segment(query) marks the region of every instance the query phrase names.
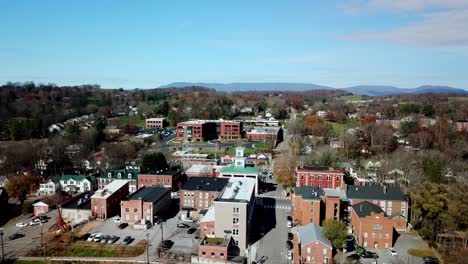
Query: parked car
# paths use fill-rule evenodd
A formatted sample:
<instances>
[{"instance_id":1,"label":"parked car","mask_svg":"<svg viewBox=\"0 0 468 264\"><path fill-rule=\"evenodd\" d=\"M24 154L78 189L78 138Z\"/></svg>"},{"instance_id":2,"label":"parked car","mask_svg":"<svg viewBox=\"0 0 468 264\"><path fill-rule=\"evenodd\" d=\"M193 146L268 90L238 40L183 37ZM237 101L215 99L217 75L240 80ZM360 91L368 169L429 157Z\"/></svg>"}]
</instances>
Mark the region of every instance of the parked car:
<instances>
[{"instance_id":1,"label":"parked car","mask_svg":"<svg viewBox=\"0 0 468 264\"><path fill-rule=\"evenodd\" d=\"M120 224L121 223L121 219L120 216L117 216L112 219L114 223L116 223Z\"/></svg>"},{"instance_id":2,"label":"parked car","mask_svg":"<svg viewBox=\"0 0 468 264\"><path fill-rule=\"evenodd\" d=\"M90 242L94 240L94 238L97 234L98 233L94 233L90 234L86 241Z\"/></svg>"},{"instance_id":3,"label":"parked car","mask_svg":"<svg viewBox=\"0 0 468 264\"><path fill-rule=\"evenodd\" d=\"M128 237L125 237L122 243L122 244L127 245L131 243L133 239L131 236L126 236Z\"/></svg>"},{"instance_id":4,"label":"parked car","mask_svg":"<svg viewBox=\"0 0 468 264\"><path fill-rule=\"evenodd\" d=\"M287 216L287 227L290 228L292 227L292 217L291 216Z\"/></svg>"},{"instance_id":5,"label":"parked car","mask_svg":"<svg viewBox=\"0 0 468 264\"><path fill-rule=\"evenodd\" d=\"M28 224L23 222L19 222L21 223L17 223L16 226L17 227L23 228L24 227L28 226Z\"/></svg>"},{"instance_id":6,"label":"parked car","mask_svg":"<svg viewBox=\"0 0 468 264\"><path fill-rule=\"evenodd\" d=\"M120 237L115 236L111 236L107 241L108 244L112 244L116 242L119 238Z\"/></svg>"},{"instance_id":7,"label":"parked car","mask_svg":"<svg viewBox=\"0 0 468 264\"><path fill-rule=\"evenodd\" d=\"M161 248L164 250L169 250L174 244L174 242L170 240L164 240L161 245Z\"/></svg>"},{"instance_id":8,"label":"parked car","mask_svg":"<svg viewBox=\"0 0 468 264\"><path fill-rule=\"evenodd\" d=\"M362 258L378 258L379 256L375 253L368 251L364 251L361 255Z\"/></svg>"},{"instance_id":9,"label":"parked car","mask_svg":"<svg viewBox=\"0 0 468 264\"><path fill-rule=\"evenodd\" d=\"M8 240L15 240L21 238L25 236L24 234L16 233L8 237Z\"/></svg>"},{"instance_id":10,"label":"parked car","mask_svg":"<svg viewBox=\"0 0 468 264\"><path fill-rule=\"evenodd\" d=\"M288 251L287 258L290 262L291 261L293 260L293 253L290 251Z\"/></svg>"},{"instance_id":11,"label":"parked car","mask_svg":"<svg viewBox=\"0 0 468 264\"><path fill-rule=\"evenodd\" d=\"M423 260L424 264L439 264L439 260L436 258L430 256L427 256L423 257Z\"/></svg>"},{"instance_id":12,"label":"parked car","mask_svg":"<svg viewBox=\"0 0 468 264\"><path fill-rule=\"evenodd\" d=\"M181 223L177 224L177 227L180 228L188 228L191 226L189 225L184 223Z\"/></svg>"},{"instance_id":13,"label":"parked car","mask_svg":"<svg viewBox=\"0 0 468 264\"><path fill-rule=\"evenodd\" d=\"M293 240L293 234L292 233L288 233L288 240Z\"/></svg>"},{"instance_id":14,"label":"parked car","mask_svg":"<svg viewBox=\"0 0 468 264\"><path fill-rule=\"evenodd\" d=\"M41 224L41 220L40 219L36 219L32 221L28 224L31 226L37 225Z\"/></svg>"},{"instance_id":15,"label":"parked car","mask_svg":"<svg viewBox=\"0 0 468 264\"><path fill-rule=\"evenodd\" d=\"M292 250L293 249L293 245L292 241L288 240L286 243L287 248L288 250Z\"/></svg>"},{"instance_id":16,"label":"parked car","mask_svg":"<svg viewBox=\"0 0 468 264\"><path fill-rule=\"evenodd\" d=\"M195 228L190 228L189 230L188 228L187 234L191 234L195 233L197 229Z\"/></svg>"},{"instance_id":17,"label":"parked car","mask_svg":"<svg viewBox=\"0 0 468 264\"><path fill-rule=\"evenodd\" d=\"M93 241L96 242L100 242L103 236L103 234L101 233L97 233L94 237Z\"/></svg>"},{"instance_id":18,"label":"parked car","mask_svg":"<svg viewBox=\"0 0 468 264\"><path fill-rule=\"evenodd\" d=\"M126 223L122 223L117 227L120 229L124 229L129 225Z\"/></svg>"},{"instance_id":19,"label":"parked car","mask_svg":"<svg viewBox=\"0 0 468 264\"><path fill-rule=\"evenodd\" d=\"M110 236L108 235L104 235L106 236L103 236L100 242L101 243L107 243L110 238Z\"/></svg>"},{"instance_id":20,"label":"parked car","mask_svg":"<svg viewBox=\"0 0 468 264\"><path fill-rule=\"evenodd\" d=\"M347 262L348 261L352 261L359 260L361 258L359 254L353 254L346 257Z\"/></svg>"},{"instance_id":21,"label":"parked car","mask_svg":"<svg viewBox=\"0 0 468 264\"><path fill-rule=\"evenodd\" d=\"M395 249L393 248L390 249L390 254L393 256L397 256L397 253Z\"/></svg>"}]
</instances>

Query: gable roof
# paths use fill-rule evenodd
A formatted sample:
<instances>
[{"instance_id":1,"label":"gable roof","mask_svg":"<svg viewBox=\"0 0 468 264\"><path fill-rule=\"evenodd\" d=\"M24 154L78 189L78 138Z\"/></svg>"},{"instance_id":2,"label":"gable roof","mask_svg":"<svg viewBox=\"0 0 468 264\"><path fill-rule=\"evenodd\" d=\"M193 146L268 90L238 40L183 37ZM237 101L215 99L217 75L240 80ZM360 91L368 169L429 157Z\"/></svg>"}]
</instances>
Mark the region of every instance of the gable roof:
<instances>
[{"instance_id":1,"label":"gable roof","mask_svg":"<svg viewBox=\"0 0 468 264\"><path fill-rule=\"evenodd\" d=\"M320 200L321 198L320 196L324 195L325 193L323 189L318 187L310 186L303 186L299 187L295 187L294 189L295 193L296 196L300 196L304 199L311 200Z\"/></svg>"},{"instance_id":2,"label":"gable roof","mask_svg":"<svg viewBox=\"0 0 468 264\"><path fill-rule=\"evenodd\" d=\"M212 191L221 192L223 189L227 184L229 180L228 178L205 177L192 177L188 179L188 180L181 188L181 190L196 191Z\"/></svg>"},{"instance_id":3,"label":"gable roof","mask_svg":"<svg viewBox=\"0 0 468 264\"><path fill-rule=\"evenodd\" d=\"M322 227L319 226L313 223L303 226L299 226L297 229L297 234L298 234L301 245L306 245L311 243L315 241L319 241L326 245L330 247L332 247L332 245L330 241L324 237Z\"/></svg>"},{"instance_id":4,"label":"gable roof","mask_svg":"<svg viewBox=\"0 0 468 264\"><path fill-rule=\"evenodd\" d=\"M109 178L109 174L110 172L111 176L110 178L115 179L137 179L139 172L139 171L134 169L130 170L124 169L118 169L114 170L109 170L99 176L98 178ZM121 178L118 177L118 174L121 173ZM131 178L128 178L128 174L131 174Z\"/></svg>"},{"instance_id":5,"label":"gable roof","mask_svg":"<svg viewBox=\"0 0 468 264\"><path fill-rule=\"evenodd\" d=\"M31 205L35 206L49 206L47 204L41 201L38 202Z\"/></svg>"},{"instance_id":6,"label":"gable roof","mask_svg":"<svg viewBox=\"0 0 468 264\"><path fill-rule=\"evenodd\" d=\"M399 188L395 187L386 187L386 192L384 187L379 186L375 185L363 186L358 186L352 185L347 187L347 195L348 199L355 199L378 200L395 200L406 201L405 197Z\"/></svg>"},{"instance_id":7,"label":"gable roof","mask_svg":"<svg viewBox=\"0 0 468 264\"><path fill-rule=\"evenodd\" d=\"M359 203L352 206L352 208L360 218L367 217L365 216L370 216L372 212L377 213L375 214L384 213L385 216L387 216L383 210L382 209L382 208L377 205L374 204L367 201L365 201L360 203Z\"/></svg>"},{"instance_id":8,"label":"gable roof","mask_svg":"<svg viewBox=\"0 0 468 264\"><path fill-rule=\"evenodd\" d=\"M154 203L158 201L166 194L170 192L171 191L167 188L159 186L152 186L150 187L143 187L136 191L136 192L129 196L127 200L137 200L141 199L145 202L149 202Z\"/></svg>"},{"instance_id":9,"label":"gable roof","mask_svg":"<svg viewBox=\"0 0 468 264\"><path fill-rule=\"evenodd\" d=\"M70 180L81 181L86 180L84 179L90 180L87 176L79 175L64 175L60 178L61 182L63 179L63 181Z\"/></svg>"}]
</instances>

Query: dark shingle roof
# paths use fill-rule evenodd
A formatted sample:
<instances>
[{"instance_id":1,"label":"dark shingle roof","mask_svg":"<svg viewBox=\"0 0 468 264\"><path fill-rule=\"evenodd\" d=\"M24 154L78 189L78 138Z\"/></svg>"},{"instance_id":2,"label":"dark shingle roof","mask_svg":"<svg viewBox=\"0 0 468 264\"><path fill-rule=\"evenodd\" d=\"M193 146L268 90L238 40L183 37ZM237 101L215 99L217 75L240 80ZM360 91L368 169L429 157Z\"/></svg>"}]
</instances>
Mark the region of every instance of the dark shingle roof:
<instances>
[{"instance_id":1,"label":"dark shingle roof","mask_svg":"<svg viewBox=\"0 0 468 264\"><path fill-rule=\"evenodd\" d=\"M145 202L149 202L153 203L158 201L165 195L171 191L169 189L164 187L158 186L153 186L149 187L143 187L131 195L129 196L127 200L137 200L141 199Z\"/></svg>"},{"instance_id":2,"label":"dark shingle roof","mask_svg":"<svg viewBox=\"0 0 468 264\"><path fill-rule=\"evenodd\" d=\"M196 190L205 191L215 191L219 192L223 190L223 189L227 184L229 180L228 178L203 177L191 177L181 188L181 190L196 191Z\"/></svg>"},{"instance_id":3,"label":"dark shingle roof","mask_svg":"<svg viewBox=\"0 0 468 264\"><path fill-rule=\"evenodd\" d=\"M326 166L303 166L303 169L308 170L326 171L328 171L330 168Z\"/></svg>"},{"instance_id":4,"label":"dark shingle roof","mask_svg":"<svg viewBox=\"0 0 468 264\"><path fill-rule=\"evenodd\" d=\"M365 217L371 215L371 212L377 213L382 213L382 212L387 216L384 212L379 206L374 204L367 201L365 201L360 203L359 203L352 206L353 210L356 212L359 217Z\"/></svg>"},{"instance_id":5,"label":"dark shingle roof","mask_svg":"<svg viewBox=\"0 0 468 264\"><path fill-rule=\"evenodd\" d=\"M354 199L377 200L399 200L403 201L406 200L405 197L399 188L395 187L386 187L386 191L384 193L384 187L380 186L373 185L369 186L357 186L351 185L353 186L348 186L347 191L347 195L348 199Z\"/></svg>"},{"instance_id":6,"label":"dark shingle roof","mask_svg":"<svg viewBox=\"0 0 468 264\"><path fill-rule=\"evenodd\" d=\"M61 205L61 208L66 209L80 209L91 210L91 201L90 197L91 197L93 193L87 192L80 194L68 201Z\"/></svg>"},{"instance_id":7,"label":"dark shingle roof","mask_svg":"<svg viewBox=\"0 0 468 264\"><path fill-rule=\"evenodd\" d=\"M153 171L149 171L145 173L141 173L140 175L168 175L172 176L178 173L178 171L174 170L151 170Z\"/></svg>"},{"instance_id":8,"label":"dark shingle roof","mask_svg":"<svg viewBox=\"0 0 468 264\"><path fill-rule=\"evenodd\" d=\"M313 200L317 200L321 199L320 196L325 195L324 190L318 187L310 186L302 186L300 187L296 187L294 188L296 197L297 196L300 196L304 199Z\"/></svg>"}]
</instances>

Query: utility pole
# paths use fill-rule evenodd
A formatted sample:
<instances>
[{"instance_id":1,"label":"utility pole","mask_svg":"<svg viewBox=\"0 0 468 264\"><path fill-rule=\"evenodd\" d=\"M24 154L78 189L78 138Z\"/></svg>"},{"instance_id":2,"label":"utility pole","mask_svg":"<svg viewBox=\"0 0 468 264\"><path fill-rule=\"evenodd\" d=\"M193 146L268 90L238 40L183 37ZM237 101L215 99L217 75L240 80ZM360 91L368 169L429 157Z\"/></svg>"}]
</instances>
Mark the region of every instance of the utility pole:
<instances>
[{"instance_id":1,"label":"utility pole","mask_svg":"<svg viewBox=\"0 0 468 264\"><path fill-rule=\"evenodd\" d=\"M147 233L146 236L146 242L147 242L146 246L147 258L147 262L148 264L150 263L149 258L149 233Z\"/></svg>"},{"instance_id":2,"label":"utility pole","mask_svg":"<svg viewBox=\"0 0 468 264\"><path fill-rule=\"evenodd\" d=\"M2 250L2 264L5 260L4 251L3 236L4 234L3 229L0 229L1 246Z\"/></svg>"}]
</instances>

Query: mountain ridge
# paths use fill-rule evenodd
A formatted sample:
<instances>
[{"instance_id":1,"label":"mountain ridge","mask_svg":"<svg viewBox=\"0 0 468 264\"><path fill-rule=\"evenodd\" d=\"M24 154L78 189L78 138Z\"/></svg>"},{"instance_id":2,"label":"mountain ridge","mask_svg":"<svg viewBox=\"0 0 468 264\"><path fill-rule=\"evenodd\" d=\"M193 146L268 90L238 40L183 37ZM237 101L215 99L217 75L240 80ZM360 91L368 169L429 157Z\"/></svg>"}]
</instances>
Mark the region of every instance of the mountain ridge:
<instances>
[{"instance_id":1,"label":"mountain ridge","mask_svg":"<svg viewBox=\"0 0 468 264\"><path fill-rule=\"evenodd\" d=\"M248 82L224 83L187 82L174 82L169 84L160 86L158 88L178 87L197 86L201 86L227 92L240 91L294 91L317 90L323 89L326 90L342 90L350 92L354 94L377 96L397 94L411 94L434 93L443 93L468 94L467 90L460 88L456 88L448 86L436 85L424 85L413 88L401 88L393 86L383 85L359 85L342 88L338 88L310 83L299 83L277 82L252 83Z\"/></svg>"}]
</instances>

